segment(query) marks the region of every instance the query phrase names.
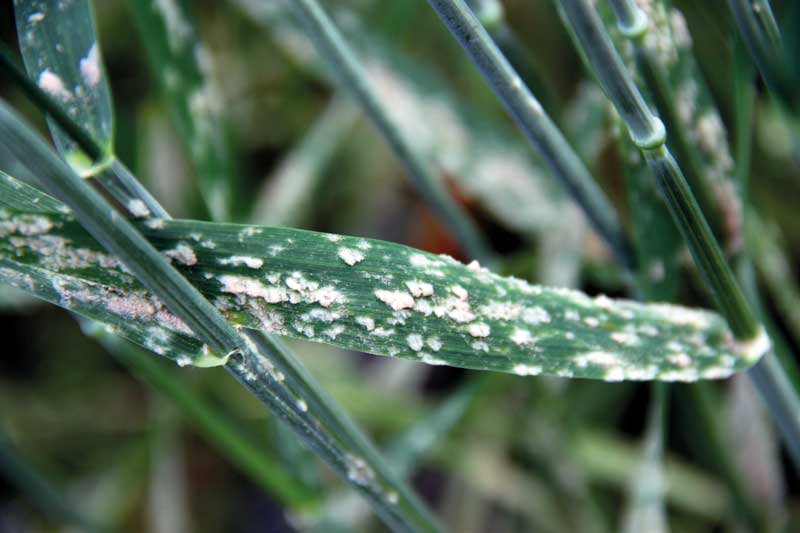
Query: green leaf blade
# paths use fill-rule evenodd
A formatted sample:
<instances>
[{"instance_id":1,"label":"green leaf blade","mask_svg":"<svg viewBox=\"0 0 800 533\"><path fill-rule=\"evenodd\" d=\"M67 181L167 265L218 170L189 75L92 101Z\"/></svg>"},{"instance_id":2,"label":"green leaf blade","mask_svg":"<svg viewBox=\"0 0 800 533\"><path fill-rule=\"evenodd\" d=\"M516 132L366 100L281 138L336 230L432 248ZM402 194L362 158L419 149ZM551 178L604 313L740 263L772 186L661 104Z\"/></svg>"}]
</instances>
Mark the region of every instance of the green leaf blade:
<instances>
[{"instance_id":1,"label":"green leaf blade","mask_svg":"<svg viewBox=\"0 0 800 533\"><path fill-rule=\"evenodd\" d=\"M371 353L466 368L530 375L540 374L610 380L692 380L725 377L750 365L753 347L737 346L723 320L714 313L665 304L644 304L600 296L593 298L572 290L536 286L517 279L498 276L474 263L466 266L446 256L438 256L393 243L292 229L182 221L157 220L140 226L145 235L234 324ZM141 286L98 246L63 210L37 215L33 221L1 199L4 234L0 242L5 267L21 264L68 278L70 293L50 293L45 299L86 312L79 304L87 304L96 319L102 308L111 315L102 322L136 321L168 329L171 335L192 335L163 311ZM0 189L30 188L5 177ZM70 296L85 288L93 294L77 302ZM121 300L108 299L122 289Z\"/></svg>"},{"instance_id":2,"label":"green leaf blade","mask_svg":"<svg viewBox=\"0 0 800 533\"><path fill-rule=\"evenodd\" d=\"M14 0L14 7L21 54L29 74L43 90L60 103L68 114L82 124L94 141L107 148L108 153L112 153L113 113L110 90L95 34L91 3L87 0L80 0L67 2L51 0L30 1ZM61 131L54 121L48 120L56 144L60 152L74 167L82 172L90 172L93 162L68 135Z\"/></svg>"}]
</instances>

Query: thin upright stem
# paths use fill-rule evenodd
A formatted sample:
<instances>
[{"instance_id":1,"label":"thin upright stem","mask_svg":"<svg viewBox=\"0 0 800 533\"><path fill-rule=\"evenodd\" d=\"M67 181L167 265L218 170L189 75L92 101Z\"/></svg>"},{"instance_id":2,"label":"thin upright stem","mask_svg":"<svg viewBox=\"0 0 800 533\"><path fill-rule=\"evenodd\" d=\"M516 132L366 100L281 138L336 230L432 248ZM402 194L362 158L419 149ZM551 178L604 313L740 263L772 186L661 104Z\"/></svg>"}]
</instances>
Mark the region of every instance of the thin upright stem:
<instances>
[{"instance_id":1,"label":"thin upright stem","mask_svg":"<svg viewBox=\"0 0 800 533\"><path fill-rule=\"evenodd\" d=\"M728 0L728 5L739 33L748 50L752 60L757 67L768 87L782 102L796 113L800 107L800 99L797 94L795 76L791 72L778 28L768 0Z\"/></svg>"},{"instance_id":2,"label":"thin upright stem","mask_svg":"<svg viewBox=\"0 0 800 533\"><path fill-rule=\"evenodd\" d=\"M363 66L335 24L316 0L297 0L293 4L305 24L309 36L320 54L333 69L341 84L361 106L368 117L384 137L398 158L404 165L415 185L424 198L456 236L461 244L471 256L484 263L493 263L492 254L480 232L464 211L455 202L445 188L440 177L433 171L430 164L412 145L395 122L371 83Z\"/></svg>"},{"instance_id":3,"label":"thin upright stem","mask_svg":"<svg viewBox=\"0 0 800 533\"><path fill-rule=\"evenodd\" d=\"M606 241L621 263L629 268L633 262L628 241L612 205L594 180L586 167L486 31L474 14L462 0L429 0L430 4L451 32L477 65L486 80L553 173L561 181L584 211L602 238Z\"/></svg>"},{"instance_id":4,"label":"thin upright stem","mask_svg":"<svg viewBox=\"0 0 800 533\"><path fill-rule=\"evenodd\" d=\"M668 132L667 140L674 150L678 161L691 188L716 237L721 240L728 241L732 248L741 241L740 235L728 235L723 215L706 174L695 143L689 136L689 132L681 122L674 92L670 86L668 73L651 48L646 45L645 40L649 30L649 17L633 0L610 0L620 33L630 40L634 47L636 61L640 73L653 100L656 109Z\"/></svg>"},{"instance_id":5,"label":"thin upright stem","mask_svg":"<svg viewBox=\"0 0 800 533\"><path fill-rule=\"evenodd\" d=\"M641 116L653 116L641 96L619 93L619 89L639 94L637 89L605 31L597 13L587 0L563 0L559 5L563 18L575 35L577 43L586 54L593 72L609 97L628 125L631 136L635 141L640 135L649 142L638 145L656 177L671 212L688 245L698 267L711 289L720 311L727 320L739 343L742 356L755 362L767 355L752 369L754 382L782 433L795 465L800 468L800 420L790 410L800 408L800 400L771 349L770 340L751 307L725 259L694 196L681 171L665 144L662 126L657 118L651 122L651 131L635 132L633 124L627 122L632 113L622 112L623 105L632 102L641 102L644 107L632 112ZM648 140L657 137L662 139L661 144L653 145Z\"/></svg>"}]
</instances>

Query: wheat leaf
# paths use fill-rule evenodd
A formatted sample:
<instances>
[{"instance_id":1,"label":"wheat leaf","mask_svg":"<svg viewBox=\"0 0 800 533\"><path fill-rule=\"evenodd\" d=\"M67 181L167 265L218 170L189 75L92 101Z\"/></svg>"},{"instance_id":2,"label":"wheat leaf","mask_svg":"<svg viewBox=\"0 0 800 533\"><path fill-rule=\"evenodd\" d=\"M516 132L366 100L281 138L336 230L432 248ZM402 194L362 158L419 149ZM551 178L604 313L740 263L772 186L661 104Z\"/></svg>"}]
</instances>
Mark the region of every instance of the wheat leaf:
<instances>
[{"instance_id":1,"label":"wheat leaf","mask_svg":"<svg viewBox=\"0 0 800 533\"><path fill-rule=\"evenodd\" d=\"M93 140L112 152L113 114L110 91L100 54L100 49L96 41L90 1L56 1L50 0L32 1L14 0L14 8L21 52L29 75L79 123L83 125ZM62 132L53 121L49 121L55 142L62 154L80 172L89 172L93 162L68 135Z\"/></svg>"},{"instance_id":2,"label":"wheat leaf","mask_svg":"<svg viewBox=\"0 0 800 533\"><path fill-rule=\"evenodd\" d=\"M199 188L213 217L218 219L225 218L230 208L231 198L228 177L232 175L230 146L225 132L223 107L224 99L213 78L213 62L210 53L198 39L185 8L179 1L174 3L149 0L131 0L129 4L146 50L152 72L158 81L177 130L188 151L197 171Z\"/></svg>"},{"instance_id":3,"label":"wheat leaf","mask_svg":"<svg viewBox=\"0 0 800 533\"><path fill-rule=\"evenodd\" d=\"M746 368L761 355L759 345L736 345L724 321L715 313L664 304L646 304L603 297L591 298L577 291L536 286L517 279L498 276L474 264L466 266L449 257L434 255L393 243L292 229L159 219L140 226L142 231L229 320L239 325L381 355L402 357L428 363L529 375L543 374L612 380L691 380L724 377ZM68 308L119 328L135 342L188 364L188 352L204 349L191 333L110 256L53 199L5 175L0 182L1 201L0 271L5 281Z\"/></svg>"}]
</instances>

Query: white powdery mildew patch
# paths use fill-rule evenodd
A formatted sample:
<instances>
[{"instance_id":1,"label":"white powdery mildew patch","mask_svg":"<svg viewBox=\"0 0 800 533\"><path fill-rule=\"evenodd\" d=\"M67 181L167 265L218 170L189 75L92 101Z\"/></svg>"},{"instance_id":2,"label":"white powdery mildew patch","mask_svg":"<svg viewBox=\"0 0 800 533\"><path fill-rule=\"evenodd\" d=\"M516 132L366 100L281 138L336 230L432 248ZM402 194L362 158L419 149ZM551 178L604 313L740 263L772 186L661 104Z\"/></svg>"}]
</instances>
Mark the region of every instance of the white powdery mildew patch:
<instances>
[{"instance_id":1,"label":"white powdery mildew patch","mask_svg":"<svg viewBox=\"0 0 800 533\"><path fill-rule=\"evenodd\" d=\"M365 316L357 316L355 319L355 323L363 327L368 331L371 331L375 329L375 322L372 318Z\"/></svg>"},{"instance_id":2,"label":"white powdery mildew patch","mask_svg":"<svg viewBox=\"0 0 800 533\"><path fill-rule=\"evenodd\" d=\"M103 300L106 308L113 314L133 319L149 319L155 316L156 312L156 307L147 299L141 296L136 295L122 296L113 296L105 296ZM74 295L75 299L80 299L78 295ZM93 298L86 298L86 300L95 299Z\"/></svg>"},{"instance_id":3,"label":"white powdery mildew patch","mask_svg":"<svg viewBox=\"0 0 800 533\"><path fill-rule=\"evenodd\" d=\"M378 327L371 330L371 334L378 337L382 338L386 338L394 335L395 331L394 329L387 329L382 327Z\"/></svg>"},{"instance_id":4,"label":"white powdery mildew patch","mask_svg":"<svg viewBox=\"0 0 800 533\"><path fill-rule=\"evenodd\" d=\"M9 243L18 248L27 248L39 255L38 259L39 265L49 270L60 271L64 269L79 269L98 266L108 269L123 270L122 266L118 259L107 254L86 248L75 248L68 239L55 235L42 234L29 237L9 237Z\"/></svg>"},{"instance_id":5,"label":"white powdery mildew patch","mask_svg":"<svg viewBox=\"0 0 800 533\"><path fill-rule=\"evenodd\" d=\"M313 309L310 311L301 315L300 314L300 319L305 322L315 322L330 323L334 322L342 317L341 312L331 311L324 309Z\"/></svg>"},{"instance_id":6,"label":"white powdery mildew patch","mask_svg":"<svg viewBox=\"0 0 800 533\"><path fill-rule=\"evenodd\" d=\"M373 291L376 298L397 312L398 310L413 308L415 304L413 297L408 293L404 291L392 291L380 289Z\"/></svg>"},{"instance_id":7,"label":"white powdery mildew patch","mask_svg":"<svg viewBox=\"0 0 800 533\"><path fill-rule=\"evenodd\" d=\"M586 325L592 328L595 328L599 326L600 322L596 317L586 317L583 321Z\"/></svg>"},{"instance_id":8,"label":"white powdery mildew patch","mask_svg":"<svg viewBox=\"0 0 800 533\"><path fill-rule=\"evenodd\" d=\"M634 333L626 331L616 331L611 334L611 339L620 344L626 346L637 346L641 344L641 339Z\"/></svg>"},{"instance_id":9,"label":"white powdery mildew patch","mask_svg":"<svg viewBox=\"0 0 800 533\"><path fill-rule=\"evenodd\" d=\"M142 200L138 199L133 199L128 202L127 206L128 210L134 217L139 218L146 218L150 216L150 212L146 205Z\"/></svg>"},{"instance_id":10,"label":"white powdery mildew patch","mask_svg":"<svg viewBox=\"0 0 800 533\"><path fill-rule=\"evenodd\" d=\"M344 295L331 286L327 286L320 288L318 283L313 281L308 280L299 272L293 272L285 281L286 286L293 290L289 294L289 301L292 303L298 303L302 302L311 303L318 303L324 307L329 307L337 303L342 304L347 303Z\"/></svg>"},{"instance_id":11,"label":"white powdery mildew patch","mask_svg":"<svg viewBox=\"0 0 800 533\"><path fill-rule=\"evenodd\" d=\"M431 337L426 340L426 344L435 352L437 352L441 349L443 345L441 341L438 337Z\"/></svg>"},{"instance_id":12,"label":"white powdery mildew patch","mask_svg":"<svg viewBox=\"0 0 800 533\"><path fill-rule=\"evenodd\" d=\"M681 353L670 354L667 358L669 362L681 368L686 368L690 366L692 362L691 357L686 353L681 352Z\"/></svg>"},{"instance_id":13,"label":"white powdery mildew patch","mask_svg":"<svg viewBox=\"0 0 800 533\"><path fill-rule=\"evenodd\" d=\"M343 296L337 290L332 287L321 287L316 293L316 301L321 305L326 308L331 306L338 302L343 301Z\"/></svg>"},{"instance_id":14,"label":"white powdery mildew patch","mask_svg":"<svg viewBox=\"0 0 800 533\"><path fill-rule=\"evenodd\" d=\"M44 13L40 12L35 12L28 16L28 22L33 23L39 22L45 19L46 15Z\"/></svg>"},{"instance_id":15,"label":"white powdery mildew patch","mask_svg":"<svg viewBox=\"0 0 800 533\"><path fill-rule=\"evenodd\" d=\"M541 366L530 365L522 364L516 364L512 369L513 373L520 376L535 376L541 374L542 370Z\"/></svg>"},{"instance_id":16,"label":"white powdery mildew patch","mask_svg":"<svg viewBox=\"0 0 800 533\"><path fill-rule=\"evenodd\" d=\"M434 289L432 284L425 282L417 280L413 280L409 281L406 281L405 284L409 291L414 297L418 298L430 296L434 295Z\"/></svg>"},{"instance_id":17,"label":"white powdery mildew patch","mask_svg":"<svg viewBox=\"0 0 800 533\"><path fill-rule=\"evenodd\" d=\"M409 263L414 267L422 269L438 266L439 264L438 262L430 259L424 255L417 253L415 253L409 256Z\"/></svg>"},{"instance_id":18,"label":"white powdery mildew patch","mask_svg":"<svg viewBox=\"0 0 800 533\"><path fill-rule=\"evenodd\" d=\"M174 330L189 335L194 335L190 327L181 319L164 308L160 308L156 313L155 320L161 324L165 325Z\"/></svg>"},{"instance_id":19,"label":"white powdery mildew patch","mask_svg":"<svg viewBox=\"0 0 800 533\"><path fill-rule=\"evenodd\" d=\"M525 345L531 345L535 343L535 339L528 330L524 330L519 328L515 328L510 337L511 341L520 346Z\"/></svg>"},{"instance_id":20,"label":"white powdery mildew patch","mask_svg":"<svg viewBox=\"0 0 800 533\"><path fill-rule=\"evenodd\" d=\"M651 304L646 307L650 315L656 318L676 325L687 326L697 330L709 329L716 324L714 323L722 321L712 313L705 311L687 308L670 304Z\"/></svg>"},{"instance_id":21,"label":"white powdery mildew patch","mask_svg":"<svg viewBox=\"0 0 800 533\"><path fill-rule=\"evenodd\" d=\"M350 481L361 486L369 486L375 483L376 479L375 473L368 463L361 458L352 454L345 454L345 460L347 471L347 476Z\"/></svg>"},{"instance_id":22,"label":"white powdery mildew patch","mask_svg":"<svg viewBox=\"0 0 800 533\"><path fill-rule=\"evenodd\" d=\"M468 301L455 297L448 297L432 307L432 311L437 317L441 318L445 316L458 323L468 323L473 321L476 317L472 310Z\"/></svg>"},{"instance_id":23,"label":"white powdery mildew patch","mask_svg":"<svg viewBox=\"0 0 800 533\"><path fill-rule=\"evenodd\" d=\"M345 331L345 327L340 324L335 324L329 328L322 331L321 335L332 340L336 340L337 337Z\"/></svg>"},{"instance_id":24,"label":"white powdery mildew patch","mask_svg":"<svg viewBox=\"0 0 800 533\"><path fill-rule=\"evenodd\" d=\"M265 262L261 259L256 257L236 255L225 258L221 258L217 261L223 265L239 266L243 265L253 269L258 269L262 267Z\"/></svg>"},{"instance_id":25,"label":"white powdery mildew patch","mask_svg":"<svg viewBox=\"0 0 800 533\"><path fill-rule=\"evenodd\" d=\"M174 248L163 252L166 257L179 263L188 266L194 266L197 262L197 258L193 249L185 243L180 243Z\"/></svg>"},{"instance_id":26,"label":"white powdery mildew patch","mask_svg":"<svg viewBox=\"0 0 800 533\"><path fill-rule=\"evenodd\" d=\"M462 287L458 285L451 287L451 291L459 300L463 301L467 301L469 296L468 291Z\"/></svg>"},{"instance_id":27,"label":"white powdery mildew patch","mask_svg":"<svg viewBox=\"0 0 800 533\"><path fill-rule=\"evenodd\" d=\"M406 337L407 344L413 351L418 352L423 349L424 343L422 336L418 334L411 334Z\"/></svg>"},{"instance_id":28,"label":"white powdery mildew patch","mask_svg":"<svg viewBox=\"0 0 800 533\"><path fill-rule=\"evenodd\" d=\"M96 42L90 48L85 58L82 58L79 63L79 69L84 83L89 87L93 87L99 84L102 74L99 51Z\"/></svg>"},{"instance_id":29,"label":"white powdery mildew patch","mask_svg":"<svg viewBox=\"0 0 800 533\"><path fill-rule=\"evenodd\" d=\"M620 367L612 367L607 370L603 377L604 380L608 382L617 382L625 380L627 376L624 369Z\"/></svg>"},{"instance_id":30,"label":"white powdery mildew patch","mask_svg":"<svg viewBox=\"0 0 800 533\"><path fill-rule=\"evenodd\" d=\"M338 248L338 257L345 263L349 266L353 266L358 263L364 260L365 258L364 254L361 251L344 247Z\"/></svg>"},{"instance_id":31,"label":"white powdery mildew patch","mask_svg":"<svg viewBox=\"0 0 800 533\"><path fill-rule=\"evenodd\" d=\"M29 291L32 291L36 286L34 278L29 274L6 267L0 267L0 278L4 283L8 283L18 288Z\"/></svg>"},{"instance_id":32,"label":"white powdery mildew patch","mask_svg":"<svg viewBox=\"0 0 800 533\"><path fill-rule=\"evenodd\" d=\"M472 349L477 350L475 351L489 352L489 348L488 344L484 341L475 341L470 344Z\"/></svg>"},{"instance_id":33,"label":"white powdery mildew patch","mask_svg":"<svg viewBox=\"0 0 800 533\"><path fill-rule=\"evenodd\" d=\"M26 236L40 235L48 232L53 229L54 224L48 217L36 215L19 215L11 218L11 219L0 222L0 237L15 233Z\"/></svg>"},{"instance_id":34,"label":"white powdery mildew patch","mask_svg":"<svg viewBox=\"0 0 800 533\"><path fill-rule=\"evenodd\" d=\"M66 88L64 82L59 76L48 69L44 69L39 76L37 83L41 89L56 98L66 101L72 100L73 96L71 92Z\"/></svg>"},{"instance_id":35,"label":"white powdery mildew patch","mask_svg":"<svg viewBox=\"0 0 800 533\"><path fill-rule=\"evenodd\" d=\"M431 354L423 351L420 355L420 361L426 364L437 366L444 366L448 365L448 362L442 359L437 358Z\"/></svg>"},{"instance_id":36,"label":"white powdery mildew patch","mask_svg":"<svg viewBox=\"0 0 800 533\"><path fill-rule=\"evenodd\" d=\"M593 365L607 367L622 367L623 361L619 355L614 353L602 351L591 351L580 354L574 358L574 362L580 367L585 367L589 365Z\"/></svg>"},{"instance_id":37,"label":"white powdery mildew patch","mask_svg":"<svg viewBox=\"0 0 800 533\"><path fill-rule=\"evenodd\" d=\"M288 291L283 287L279 287L267 286L255 279L241 276L229 275L224 275L219 277L222 287L222 292L239 295L243 295L254 298L261 298L270 303L277 303L284 302L289 300Z\"/></svg>"},{"instance_id":38,"label":"white powdery mildew patch","mask_svg":"<svg viewBox=\"0 0 800 533\"><path fill-rule=\"evenodd\" d=\"M484 323L476 323L468 325L468 331L471 336L476 337L488 337L491 332L490 326Z\"/></svg>"}]
</instances>

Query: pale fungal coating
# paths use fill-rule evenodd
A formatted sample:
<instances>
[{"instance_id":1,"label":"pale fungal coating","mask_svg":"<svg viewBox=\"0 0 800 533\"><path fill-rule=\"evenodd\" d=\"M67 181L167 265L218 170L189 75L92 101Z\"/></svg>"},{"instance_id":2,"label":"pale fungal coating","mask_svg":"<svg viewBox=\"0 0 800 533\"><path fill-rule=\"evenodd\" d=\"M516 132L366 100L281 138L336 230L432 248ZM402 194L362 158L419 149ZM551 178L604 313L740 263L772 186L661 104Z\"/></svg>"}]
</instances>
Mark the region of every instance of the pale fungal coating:
<instances>
[{"instance_id":1,"label":"pale fungal coating","mask_svg":"<svg viewBox=\"0 0 800 533\"><path fill-rule=\"evenodd\" d=\"M414 307L414 300L412 296L406 292L402 291L390 291L381 289L374 291L376 298L384 303L392 309L396 311Z\"/></svg>"},{"instance_id":2,"label":"pale fungal coating","mask_svg":"<svg viewBox=\"0 0 800 533\"><path fill-rule=\"evenodd\" d=\"M134 217L139 218L148 218L151 214L145 203L139 199L133 199L128 202L127 207L129 211Z\"/></svg>"},{"instance_id":3,"label":"pale fungal coating","mask_svg":"<svg viewBox=\"0 0 800 533\"><path fill-rule=\"evenodd\" d=\"M301 399L298 399L296 403L299 410L304 413L308 411L308 406L305 400Z\"/></svg>"},{"instance_id":4,"label":"pale fungal coating","mask_svg":"<svg viewBox=\"0 0 800 533\"><path fill-rule=\"evenodd\" d=\"M518 328L515 328L510 338L515 344L519 345L523 345L534 344L535 340L529 331Z\"/></svg>"},{"instance_id":5,"label":"pale fungal coating","mask_svg":"<svg viewBox=\"0 0 800 533\"><path fill-rule=\"evenodd\" d=\"M99 84L102 76L102 72L100 60L99 50L95 42L90 48L85 58L82 58L79 63L79 69L84 83L89 87L93 87Z\"/></svg>"},{"instance_id":6,"label":"pale fungal coating","mask_svg":"<svg viewBox=\"0 0 800 533\"><path fill-rule=\"evenodd\" d=\"M406 337L408 346L414 351L418 352L422 349L424 345L422 336L418 334L411 334Z\"/></svg>"},{"instance_id":7,"label":"pale fungal coating","mask_svg":"<svg viewBox=\"0 0 800 533\"><path fill-rule=\"evenodd\" d=\"M469 334L474 337L489 337L491 330L490 326L484 323L476 323L474 324L470 324L468 327Z\"/></svg>"},{"instance_id":8,"label":"pale fungal coating","mask_svg":"<svg viewBox=\"0 0 800 533\"><path fill-rule=\"evenodd\" d=\"M343 247L338 249L338 257L345 263L349 266L353 266L358 263L364 260L365 258L364 254L360 251L349 248Z\"/></svg>"},{"instance_id":9,"label":"pale fungal coating","mask_svg":"<svg viewBox=\"0 0 800 533\"><path fill-rule=\"evenodd\" d=\"M253 269L259 269L264 266L264 261L260 258L249 256L236 255L225 258L221 258L218 260L220 264L224 265L239 266L243 265ZM205 246L208 248L215 248L211 242L212 246Z\"/></svg>"},{"instance_id":10,"label":"pale fungal coating","mask_svg":"<svg viewBox=\"0 0 800 533\"><path fill-rule=\"evenodd\" d=\"M59 76L48 69L44 69L40 74L37 82L40 88L51 95L51 96L61 100L68 101L73 99L73 95L66 87L63 81Z\"/></svg>"},{"instance_id":11,"label":"pale fungal coating","mask_svg":"<svg viewBox=\"0 0 800 533\"><path fill-rule=\"evenodd\" d=\"M358 316L355 318L355 322L365 328L367 331L371 331L375 329L375 322L372 318L364 316Z\"/></svg>"},{"instance_id":12,"label":"pale fungal coating","mask_svg":"<svg viewBox=\"0 0 800 533\"><path fill-rule=\"evenodd\" d=\"M469 295L467 290L460 286L456 285L456 286L451 287L451 290L456 297L460 300L464 301L468 300Z\"/></svg>"},{"instance_id":13,"label":"pale fungal coating","mask_svg":"<svg viewBox=\"0 0 800 533\"><path fill-rule=\"evenodd\" d=\"M175 261L183 265L190 266L197 264L197 257L193 249L185 243L179 243L174 249L164 251L164 255L170 259Z\"/></svg>"},{"instance_id":14,"label":"pale fungal coating","mask_svg":"<svg viewBox=\"0 0 800 533\"><path fill-rule=\"evenodd\" d=\"M426 340L426 344L435 352L437 352L441 349L443 345L442 342L439 337L431 337Z\"/></svg>"},{"instance_id":15,"label":"pale fungal coating","mask_svg":"<svg viewBox=\"0 0 800 533\"><path fill-rule=\"evenodd\" d=\"M542 370L540 366L527 365L523 364L517 364L512 368L512 372L520 376L535 376L541 374Z\"/></svg>"},{"instance_id":16,"label":"pale fungal coating","mask_svg":"<svg viewBox=\"0 0 800 533\"><path fill-rule=\"evenodd\" d=\"M345 458L347 470L347 476L350 481L362 486L370 486L374 484L376 480L375 474L371 467L361 458L351 454L347 454Z\"/></svg>"},{"instance_id":17,"label":"pale fungal coating","mask_svg":"<svg viewBox=\"0 0 800 533\"><path fill-rule=\"evenodd\" d=\"M411 294L416 298L420 298L434 295L434 289L432 284L425 282L417 280L412 280L410 281L406 281L405 284Z\"/></svg>"}]
</instances>

